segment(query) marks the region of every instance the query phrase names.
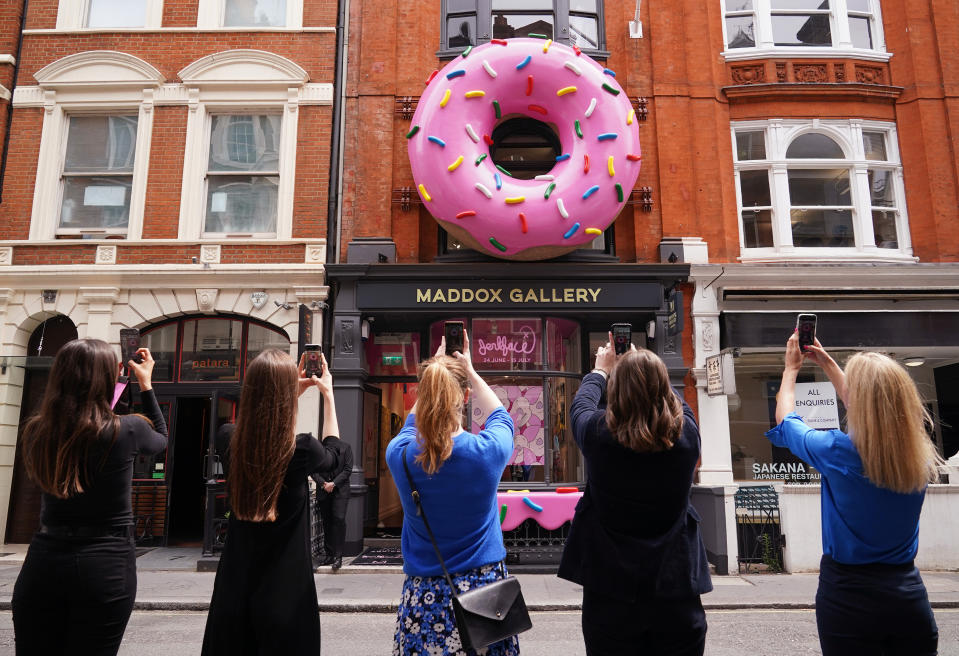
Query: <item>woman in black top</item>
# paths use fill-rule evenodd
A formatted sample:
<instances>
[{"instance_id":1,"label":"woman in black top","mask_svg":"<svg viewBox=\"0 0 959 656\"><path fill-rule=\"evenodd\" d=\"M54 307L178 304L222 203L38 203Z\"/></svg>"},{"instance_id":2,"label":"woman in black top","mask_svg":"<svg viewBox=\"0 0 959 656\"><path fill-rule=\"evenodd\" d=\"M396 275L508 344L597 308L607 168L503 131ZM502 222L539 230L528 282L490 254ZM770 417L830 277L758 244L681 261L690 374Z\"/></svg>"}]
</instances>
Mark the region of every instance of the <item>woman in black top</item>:
<instances>
[{"instance_id":1,"label":"woman in black top","mask_svg":"<svg viewBox=\"0 0 959 656\"><path fill-rule=\"evenodd\" d=\"M332 377L323 357L323 376L305 378L304 361L298 366L287 353L269 348L249 363L241 393L237 425L224 428L228 466L226 474L231 507L226 542L219 562L202 647L202 656L264 654L320 654L320 625L310 546L308 476L314 472L336 469L339 434L334 405ZM309 434L294 434L298 396L315 384L320 389L324 404L324 431L327 436L322 444Z\"/></svg>"},{"instance_id":2,"label":"woman in black top","mask_svg":"<svg viewBox=\"0 0 959 656\"><path fill-rule=\"evenodd\" d=\"M705 550L699 531L699 518L688 499L700 450L700 436L691 410L671 388L666 365L652 351L635 349L617 357L609 344L597 350L596 368L585 376L570 408L574 437L586 460L587 480L585 493L577 506L558 575L583 586L582 626L588 655L614 656L620 654L703 655L707 623L699 595L712 589Z\"/></svg>"},{"instance_id":3,"label":"woman in black top","mask_svg":"<svg viewBox=\"0 0 959 656\"><path fill-rule=\"evenodd\" d=\"M119 367L113 347L98 339L82 339L69 342L57 353L39 412L28 420L23 431L23 451L27 471L43 490L39 531L32 540L14 589L12 604L17 656L72 653L116 655L137 593L131 486L134 459L138 453L152 455L167 447L166 425L152 390L151 380L154 361L147 348L137 350L143 361L126 363L139 382L144 415L115 416L111 407Z\"/></svg>"}]
</instances>

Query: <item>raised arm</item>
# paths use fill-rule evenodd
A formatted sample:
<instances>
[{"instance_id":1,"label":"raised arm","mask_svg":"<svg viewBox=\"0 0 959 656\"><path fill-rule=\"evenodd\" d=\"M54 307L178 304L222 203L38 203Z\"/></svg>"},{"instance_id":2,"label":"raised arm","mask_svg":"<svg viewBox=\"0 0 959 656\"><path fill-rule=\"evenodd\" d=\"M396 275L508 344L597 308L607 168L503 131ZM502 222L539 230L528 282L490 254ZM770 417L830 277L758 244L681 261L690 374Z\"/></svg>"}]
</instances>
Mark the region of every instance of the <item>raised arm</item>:
<instances>
[{"instance_id":1,"label":"raised arm","mask_svg":"<svg viewBox=\"0 0 959 656\"><path fill-rule=\"evenodd\" d=\"M499 399L483 378L478 375L472 366L469 335L464 332L464 353L456 351L453 356L465 362L467 370L469 382L472 390L473 406L481 411L482 415L481 424L485 422L486 418L497 408L503 406ZM441 348L445 353L445 335L441 340Z\"/></svg>"},{"instance_id":2,"label":"raised arm","mask_svg":"<svg viewBox=\"0 0 959 656\"><path fill-rule=\"evenodd\" d=\"M795 386L799 370L802 364L803 357L798 344L798 334L794 333L787 342L785 358L785 365L780 388L777 394L776 417L777 423L781 423L786 416L795 411Z\"/></svg>"},{"instance_id":3,"label":"raised arm","mask_svg":"<svg viewBox=\"0 0 959 656\"><path fill-rule=\"evenodd\" d=\"M847 393L844 373L840 367L822 346L818 339L815 339L814 345L807 345L806 356L821 367L829 379L843 403L848 406Z\"/></svg>"}]
</instances>

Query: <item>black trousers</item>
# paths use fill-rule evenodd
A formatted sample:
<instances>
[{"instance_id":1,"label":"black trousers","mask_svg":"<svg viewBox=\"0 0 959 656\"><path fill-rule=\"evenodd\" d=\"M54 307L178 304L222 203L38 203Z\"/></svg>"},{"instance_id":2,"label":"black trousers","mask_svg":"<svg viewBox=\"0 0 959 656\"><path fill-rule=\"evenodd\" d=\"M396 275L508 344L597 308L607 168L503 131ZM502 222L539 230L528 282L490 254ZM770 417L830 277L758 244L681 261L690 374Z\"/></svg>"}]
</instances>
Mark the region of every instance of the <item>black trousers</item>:
<instances>
[{"instance_id":1,"label":"black trousers","mask_svg":"<svg viewBox=\"0 0 959 656\"><path fill-rule=\"evenodd\" d=\"M632 603L628 603L608 597L597 591L584 588L582 615L582 626L587 656L632 656L645 655L668 656L700 656L704 653L707 625L704 610L699 596L681 600L651 598Z\"/></svg>"},{"instance_id":2,"label":"black trousers","mask_svg":"<svg viewBox=\"0 0 959 656\"><path fill-rule=\"evenodd\" d=\"M921 576L913 563L894 565L881 564L853 565L840 564L825 554L821 562L819 584L816 599L816 616L823 656L933 656L937 653L938 630Z\"/></svg>"},{"instance_id":3,"label":"black trousers","mask_svg":"<svg viewBox=\"0 0 959 656\"><path fill-rule=\"evenodd\" d=\"M342 493L335 488L333 493L324 493L323 497L319 499L319 508L324 528L324 540L327 557L342 557L346 531L346 522L345 522L349 493Z\"/></svg>"},{"instance_id":4,"label":"black trousers","mask_svg":"<svg viewBox=\"0 0 959 656\"><path fill-rule=\"evenodd\" d=\"M12 606L17 656L94 655L114 655L118 652L125 628L133 608L137 586L134 545L130 538L114 537L79 539L62 539L38 534L33 538L14 588Z\"/></svg>"}]
</instances>

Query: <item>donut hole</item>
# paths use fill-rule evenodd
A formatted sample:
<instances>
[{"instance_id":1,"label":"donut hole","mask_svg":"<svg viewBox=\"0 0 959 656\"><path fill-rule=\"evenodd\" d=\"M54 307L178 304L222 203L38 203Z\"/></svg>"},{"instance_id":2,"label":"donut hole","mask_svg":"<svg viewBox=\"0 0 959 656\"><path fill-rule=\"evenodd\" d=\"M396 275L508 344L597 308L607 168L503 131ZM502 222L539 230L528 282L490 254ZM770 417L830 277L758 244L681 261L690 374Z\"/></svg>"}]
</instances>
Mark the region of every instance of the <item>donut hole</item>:
<instances>
[{"instance_id":1,"label":"donut hole","mask_svg":"<svg viewBox=\"0 0 959 656\"><path fill-rule=\"evenodd\" d=\"M527 116L517 114L504 116L494 128L492 134L493 145L489 148L492 162L508 172L512 178L527 180L549 173L556 164L556 159L562 152L562 146L556 126Z\"/></svg>"}]
</instances>

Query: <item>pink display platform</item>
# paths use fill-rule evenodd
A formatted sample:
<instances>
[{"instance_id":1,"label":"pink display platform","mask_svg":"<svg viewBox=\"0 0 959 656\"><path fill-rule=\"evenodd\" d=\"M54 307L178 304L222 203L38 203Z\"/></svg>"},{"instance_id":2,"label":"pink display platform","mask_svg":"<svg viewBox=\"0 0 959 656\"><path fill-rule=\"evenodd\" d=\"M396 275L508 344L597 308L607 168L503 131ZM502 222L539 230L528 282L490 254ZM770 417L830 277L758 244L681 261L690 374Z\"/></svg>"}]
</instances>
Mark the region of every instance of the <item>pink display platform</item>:
<instances>
[{"instance_id":1,"label":"pink display platform","mask_svg":"<svg viewBox=\"0 0 959 656\"><path fill-rule=\"evenodd\" d=\"M502 492L497 494L497 509L500 513L503 505L507 505L507 512L502 524L502 530L506 531L514 529L520 525L525 519L531 518L546 530L554 530L573 518L575 507L582 496L582 492L568 493L550 492ZM543 509L540 511L536 510L525 502L524 498Z\"/></svg>"}]
</instances>

